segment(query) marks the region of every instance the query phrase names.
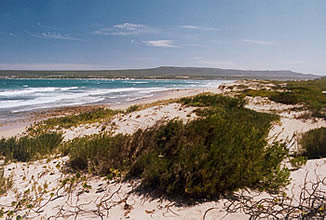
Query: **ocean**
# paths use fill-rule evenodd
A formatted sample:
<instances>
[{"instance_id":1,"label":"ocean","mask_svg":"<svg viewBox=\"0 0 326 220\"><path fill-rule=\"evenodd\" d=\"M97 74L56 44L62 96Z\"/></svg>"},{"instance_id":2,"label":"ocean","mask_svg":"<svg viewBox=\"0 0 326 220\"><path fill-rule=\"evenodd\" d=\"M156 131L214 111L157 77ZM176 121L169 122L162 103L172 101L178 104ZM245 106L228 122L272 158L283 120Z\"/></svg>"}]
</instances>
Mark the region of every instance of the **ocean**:
<instances>
[{"instance_id":1,"label":"ocean","mask_svg":"<svg viewBox=\"0 0 326 220\"><path fill-rule=\"evenodd\" d=\"M130 102L140 99L150 97L155 95L155 93L174 89L197 88L215 88L222 83L230 81L218 80L105 80L73 79L0 79L0 123L21 117L28 112L37 111L43 109L51 109L59 107L73 106L95 104L118 104Z\"/></svg>"}]
</instances>

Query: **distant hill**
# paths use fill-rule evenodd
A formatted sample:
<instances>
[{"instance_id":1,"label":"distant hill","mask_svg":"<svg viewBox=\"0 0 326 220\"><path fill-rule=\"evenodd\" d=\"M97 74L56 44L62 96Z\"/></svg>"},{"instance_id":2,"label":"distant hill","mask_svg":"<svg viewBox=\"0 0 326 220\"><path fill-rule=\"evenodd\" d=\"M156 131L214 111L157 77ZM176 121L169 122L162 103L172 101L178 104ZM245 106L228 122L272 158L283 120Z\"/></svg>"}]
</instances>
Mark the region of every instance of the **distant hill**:
<instances>
[{"instance_id":1,"label":"distant hill","mask_svg":"<svg viewBox=\"0 0 326 220\"><path fill-rule=\"evenodd\" d=\"M0 71L0 78L124 78L147 79L274 79L278 80L301 79L314 79L320 77L316 75L299 73L287 70L272 71L246 70L225 69L215 68L185 67L162 66L157 68L141 69L110 70L88 71L41 71L19 70L20 71L13 70L4 70Z\"/></svg>"}]
</instances>

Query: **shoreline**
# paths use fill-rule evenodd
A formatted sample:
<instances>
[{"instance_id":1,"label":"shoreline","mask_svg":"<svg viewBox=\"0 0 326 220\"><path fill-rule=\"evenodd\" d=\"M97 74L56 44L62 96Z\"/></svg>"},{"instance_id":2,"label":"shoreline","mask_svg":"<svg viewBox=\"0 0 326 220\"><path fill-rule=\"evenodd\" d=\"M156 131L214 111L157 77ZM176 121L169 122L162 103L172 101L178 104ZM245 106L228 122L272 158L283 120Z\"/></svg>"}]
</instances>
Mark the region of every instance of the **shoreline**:
<instances>
[{"instance_id":1,"label":"shoreline","mask_svg":"<svg viewBox=\"0 0 326 220\"><path fill-rule=\"evenodd\" d=\"M119 109L123 110L127 109L130 105L140 105L147 104L163 100L176 99L184 97L193 96L205 92L217 92L219 88L196 88L192 89L174 89L165 91L155 92L154 91L153 96L140 98L139 99L123 103L105 104L95 104L65 107L61 107L53 109L43 109L36 111L29 112L24 119L19 119L12 122L6 122L0 125L0 138L8 138L13 137L19 135L25 131L28 127L34 123L40 121L48 119L46 118L57 117L72 114L83 111L87 111L91 109L102 107L108 107L114 110L118 110Z\"/></svg>"}]
</instances>

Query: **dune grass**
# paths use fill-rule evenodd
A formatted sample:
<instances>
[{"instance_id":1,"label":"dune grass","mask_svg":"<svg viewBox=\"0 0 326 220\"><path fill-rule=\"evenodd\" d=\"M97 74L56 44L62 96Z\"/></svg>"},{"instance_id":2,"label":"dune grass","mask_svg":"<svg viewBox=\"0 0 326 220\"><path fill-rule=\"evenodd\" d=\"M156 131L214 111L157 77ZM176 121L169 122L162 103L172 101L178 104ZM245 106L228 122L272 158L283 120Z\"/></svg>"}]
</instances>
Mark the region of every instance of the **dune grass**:
<instances>
[{"instance_id":1,"label":"dune grass","mask_svg":"<svg viewBox=\"0 0 326 220\"><path fill-rule=\"evenodd\" d=\"M303 149L303 155L307 157L309 159L314 159L325 158L326 156L326 128L317 128L319 129L314 129L304 133L299 141Z\"/></svg>"},{"instance_id":2,"label":"dune grass","mask_svg":"<svg viewBox=\"0 0 326 220\"><path fill-rule=\"evenodd\" d=\"M0 139L0 154L5 157L6 160L14 160L26 162L27 161L34 160L42 158L47 155L53 153L61 143L63 138L61 133L52 132L50 133L44 133L38 136L33 137L31 136L24 136L19 138L17 137L12 137L8 139Z\"/></svg>"},{"instance_id":3,"label":"dune grass","mask_svg":"<svg viewBox=\"0 0 326 220\"><path fill-rule=\"evenodd\" d=\"M27 131L29 134L34 136L37 135L53 130L67 129L69 128L78 126L83 124L100 122L104 120L109 120L115 115L122 112L118 110L114 110L106 108L98 108L92 110L75 115L71 115L51 118L35 123L30 127Z\"/></svg>"},{"instance_id":4,"label":"dune grass","mask_svg":"<svg viewBox=\"0 0 326 220\"><path fill-rule=\"evenodd\" d=\"M12 176L6 177L4 175L4 169L2 168L0 168L0 196L4 194L11 188L12 188L13 184Z\"/></svg>"}]
</instances>

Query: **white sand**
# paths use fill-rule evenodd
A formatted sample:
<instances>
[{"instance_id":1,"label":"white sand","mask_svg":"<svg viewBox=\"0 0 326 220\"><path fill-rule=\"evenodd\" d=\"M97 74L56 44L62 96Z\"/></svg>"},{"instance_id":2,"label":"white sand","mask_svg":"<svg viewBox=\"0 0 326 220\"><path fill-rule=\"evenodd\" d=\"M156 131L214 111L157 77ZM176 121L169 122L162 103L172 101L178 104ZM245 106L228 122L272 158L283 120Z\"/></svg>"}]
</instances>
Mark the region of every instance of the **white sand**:
<instances>
[{"instance_id":1,"label":"white sand","mask_svg":"<svg viewBox=\"0 0 326 220\"><path fill-rule=\"evenodd\" d=\"M173 119L180 119L185 122L196 117L195 113L192 111L196 108L190 107L185 108L180 104L175 103L171 103L171 104L155 106L147 108L143 110L134 112L127 114L120 114L114 117L112 120L105 123L107 125L102 126L97 123L92 125L83 125L76 128L65 130L64 136L66 141L74 138L97 133L101 131L110 131L114 133L132 134L139 129L145 129L154 125L160 121L165 121Z\"/></svg>"}]
</instances>

